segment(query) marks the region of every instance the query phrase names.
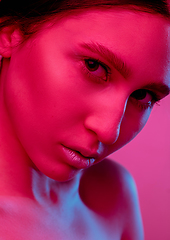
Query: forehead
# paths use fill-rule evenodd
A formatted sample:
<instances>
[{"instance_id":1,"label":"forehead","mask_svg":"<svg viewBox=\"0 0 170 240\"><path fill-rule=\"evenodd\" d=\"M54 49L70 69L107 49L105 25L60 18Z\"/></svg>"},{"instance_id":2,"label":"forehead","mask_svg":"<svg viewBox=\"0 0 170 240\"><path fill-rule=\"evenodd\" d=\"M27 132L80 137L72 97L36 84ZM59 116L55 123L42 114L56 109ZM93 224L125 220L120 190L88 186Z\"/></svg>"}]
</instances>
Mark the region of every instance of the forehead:
<instances>
[{"instance_id":1,"label":"forehead","mask_svg":"<svg viewBox=\"0 0 170 240\"><path fill-rule=\"evenodd\" d=\"M63 37L63 43L56 42L60 45L64 44L73 49L73 48L78 46L82 43L95 43L103 45L121 57L133 69L138 69L135 73L135 78L147 72L147 77L151 77L164 78L164 80L169 81L168 71L169 67L170 40L169 21L159 14L153 14L140 11L134 11L126 9L116 8L103 10L92 9L84 11L80 13L75 12L74 14L70 14L54 24L51 29L51 40L56 41L59 35Z\"/></svg>"}]
</instances>

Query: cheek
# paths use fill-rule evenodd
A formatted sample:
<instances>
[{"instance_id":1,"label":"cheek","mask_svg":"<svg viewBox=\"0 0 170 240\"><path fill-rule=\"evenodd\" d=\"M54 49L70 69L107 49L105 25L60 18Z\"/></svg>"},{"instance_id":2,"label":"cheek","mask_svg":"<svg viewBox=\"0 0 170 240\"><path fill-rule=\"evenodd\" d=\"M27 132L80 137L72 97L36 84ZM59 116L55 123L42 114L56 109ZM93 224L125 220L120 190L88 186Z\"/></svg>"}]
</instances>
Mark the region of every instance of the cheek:
<instances>
[{"instance_id":1,"label":"cheek","mask_svg":"<svg viewBox=\"0 0 170 240\"><path fill-rule=\"evenodd\" d=\"M16 65L11 63L10 73L6 82L5 91L5 98L6 104L12 123L19 138L22 143L32 149L33 142L36 142L36 146L41 144L44 148L48 138L48 140L56 139L59 134L64 133L71 127L71 128L81 120L80 111L82 108L81 93L76 91L77 87L74 83L65 72L62 72L61 76L57 75L53 69L45 68L46 72L41 71L40 67L27 61L21 70L15 71L20 62Z\"/></svg>"},{"instance_id":2,"label":"cheek","mask_svg":"<svg viewBox=\"0 0 170 240\"><path fill-rule=\"evenodd\" d=\"M151 111L151 109L149 108L143 111L136 108L132 103L128 103L128 105L124 116L121 124L119 137L116 143L112 147L111 151L113 152L117 150L125 145L129 142L142 130L146 123L150 115Z\"/></svg>"},{"instance_id":3,"label":"cheek","mask_svg":"<svg viewBox=\"0 0 170 240\"><path fill-rule=\"evenodd\" d=\"M124 135L127 140L125 141L129 142L130 141L142 130L146 123L150 115L151 111L151 109L150 108L143 110L139 109L131 103L130 102L128 107L127 108L127 112L126 110L125 116L122 122L122 130L121 128L122 135Z\"/></svg>"},{"instance_id":4,"label":"cheek","mask_svg":"<svg viewBox=\"0 0 170 240\"><path fill-rule=\"evenodd\" d=\"M133 112L130 110L128 108L124 118L122 122L121 129L121 134L124 135L127 142L131 141L143 128L145 125L150 115L151 109L147 108L149 109L143 110L138 110Z\"/></svg>"}]
</instances>

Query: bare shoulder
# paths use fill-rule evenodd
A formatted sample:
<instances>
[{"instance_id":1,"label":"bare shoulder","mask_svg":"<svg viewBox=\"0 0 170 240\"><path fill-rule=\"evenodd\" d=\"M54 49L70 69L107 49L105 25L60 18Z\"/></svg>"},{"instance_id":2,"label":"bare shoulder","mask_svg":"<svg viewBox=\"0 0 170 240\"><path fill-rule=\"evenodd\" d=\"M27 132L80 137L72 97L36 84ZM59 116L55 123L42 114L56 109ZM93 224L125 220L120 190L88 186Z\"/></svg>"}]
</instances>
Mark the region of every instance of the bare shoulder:
<instances>
[{"instance_id":1,"label":"bare shoulder","mask_svg":"<svg viewBox=\"0 0 170 240\"><path fill-rule=\"evenodd\" d=\"M82 176L80 183L80 195L83 202L93 211L105 218L113 219L113 223L115 218L117 219L122 229L122 236L121 240L137 240L135 239L142 240L143 238L143 231L140 211L137 192L135 183L131 175L124 167L117 163L112 160L106 159L101 162L93 166L85 171Z\"/></svg>"},{"instance_id":2,"label":"bare shoulder","mask_svg":"<svg viewBox=\"0 0 170 240\"><path fill-rule=\"evenodd\" d=\"M80 195L82 198L94 211L102 213L107 215L107 213L115 212L115 208L120 204L124 206L131 202L135 198L136 194L135 184L131 175L124 167L117 163L112 160L104 159L103 161L91 167L84 171L80 183Z\"/></svg>"}]
</instances>

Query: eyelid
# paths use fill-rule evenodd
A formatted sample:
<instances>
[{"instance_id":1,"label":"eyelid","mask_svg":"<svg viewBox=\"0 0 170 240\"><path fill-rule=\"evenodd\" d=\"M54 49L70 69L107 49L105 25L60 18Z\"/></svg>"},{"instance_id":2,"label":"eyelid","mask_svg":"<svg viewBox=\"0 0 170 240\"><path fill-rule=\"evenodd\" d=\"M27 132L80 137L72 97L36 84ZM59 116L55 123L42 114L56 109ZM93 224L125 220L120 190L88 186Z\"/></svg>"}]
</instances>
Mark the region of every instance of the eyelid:
<instances>
[{"instance_id":1,"label":"eyelid","mask_svg":"<svg viewBox=\"0 0 170 240\"><path fill-rule=\"evenodd\" d=\"M158 104L161 99L161 97L157 95L158 94L153 91L143 88L143 89L141 89L141 90L143 90L144 90L149 94L151 95L152 99L150 102L146 103L142 103L142 100L137 100L139 99L134 98L131 96L132 94L130 95L132 103L133 101L141 111L145 110L149 108L152 108L155 103L157 103ZM140 90L140 88L139 90L138 88L138 90L135 91L137 91Z\"/></svg>"},{"instance_id":2,"label":"eyelid","mask_svg":"<svg viewBox=\"0 0 170 240\"><path fill-rule=\"evenodd\" d=\"M107 72L108 73L112 74L111 73L111 70L109 66L100 60L101 59L90 57L84 57L84 60L89 60L98 62Z\"/></svg>"},{"instance_id":3,"label":"eyelid","mask_svg":"<svg viewBox=\"0 0 170 240\"><path fill-rule=\"evenodd\" d=\"M135 92L139 90L143 90L150 94L152 97L152 101L155 102L159 101L163 98L156 93L156 92L149 89L142 88L135 91ZM132 92L131 96L133 94Z\"/></svg>"},{"instance_id":4,"label":"eyelid","mask_svg":"<svg viewBox=\"0 0 170 240\"><path fill-rule=\"evenodd\" d=\"M155 92L151 90L147 89L145 89L150 95L151 93L152 98L153 96L153 101L154 103L160 101L162 99L161 96L160 96Z\"/></svg>"},{"instance_id":5,"label":"eyelid","mask_svg":"<svg viewBox=\"0 0 170 240\"><path fill-rule=\"evenodd\" d=\"M95 57L88 56L91 54L87 55L89 54L82 54L80 53L75 55L77 59L78 60L82 60L80 61L87 60L93 60L98 62L101 66L107 70L110 75L111 73L111 68L107 65L109 64L103 63L105 62L99 59L101 58L97 57L93 56Z\"/></svg>"},{"instance_id":6,"label":"eyelid","mask_svg":"<svg viewBox=\"0 0 170 240\"><path fill-rule=\"evenodd\" d=\"M100 81L104 82L108 82L109 80L110 74L111 76L111 71L110 67L101 61L97 58L86 56L82 56L81 59L81 61L83 64L82 63L83 67L82 65L83 70L88 77L89 77L100 83L102 82ZM98 62L102 68L106 71L106 80L103 79L95 75L94 73L89 71L85 65L85 62L86 60Z\"/></svg>"}]
</instances>

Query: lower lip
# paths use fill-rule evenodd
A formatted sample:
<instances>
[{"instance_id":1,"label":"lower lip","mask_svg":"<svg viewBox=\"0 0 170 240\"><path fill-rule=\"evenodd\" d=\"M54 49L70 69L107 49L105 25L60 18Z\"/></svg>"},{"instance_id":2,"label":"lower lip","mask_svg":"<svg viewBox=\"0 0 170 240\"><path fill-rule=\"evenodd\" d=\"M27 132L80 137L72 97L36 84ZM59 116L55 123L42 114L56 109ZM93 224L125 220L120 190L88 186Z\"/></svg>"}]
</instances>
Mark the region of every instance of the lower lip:
<instances>
[{"instance_id":1,"label":"lower lip","mask_svg":"<svg viewBox=\"0 0 170 240\"><path fill-rule=\"evenodd\" d=\"M63 150L67 160L66 160L68 164L78 169L84 169L92 165L95 161L95 159L93 158L86 158L82 156L77 152L65 147L63 147Z\"/></svg>"}]
</instances>

